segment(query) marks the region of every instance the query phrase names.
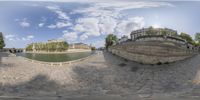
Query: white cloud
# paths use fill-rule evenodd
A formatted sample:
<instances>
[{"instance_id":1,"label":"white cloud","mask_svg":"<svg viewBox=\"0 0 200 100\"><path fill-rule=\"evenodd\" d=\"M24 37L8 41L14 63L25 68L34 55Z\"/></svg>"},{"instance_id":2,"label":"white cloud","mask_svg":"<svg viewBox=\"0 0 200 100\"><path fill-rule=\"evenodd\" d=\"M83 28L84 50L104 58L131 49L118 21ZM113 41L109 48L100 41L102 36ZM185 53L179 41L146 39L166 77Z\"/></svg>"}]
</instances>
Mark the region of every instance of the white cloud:
<instances>
[{"instance_id":1,"label":"white cloud","mask_svg":"<svg viewBox=\"0 0 200 100\"><path fill-rule=\"evenodd\" d=\"M107 2L111 0L105 0L107 1L99 2L95 1L88 6L89 7L75 9L70 12L70 14L79 14L83 15L80 18L76 19L74 24L70 23L70 19L65 11L64 13L63 10L58 6L47 6L48 9L54 12L58 15L58 19L63 20L65 21L57 21L56 24L52 24L47 27L52 28L61 28L69 26L71 26L71 28L70 28L72 32L62 32L64 33L62 37L66 38L71 41L77 40L78 37L80 40L84 40L89 38L112 33L117 35L119 36L126 35L130 36L129 35L133 30L141 28L145 26L145 18L141 16L128 16L124 15L123 11L125 10L134 9L145 8L156 7L167 6L172 7L173 5L169 3L165 2L138 2L128 1L124 2L120 1L117 1L114 3Z\"/></svg>"},{"instance_id":2,"label":"white cloud","mask_svg":"<svg viewBox=\"0 0 200 100\"><path fill-rule=\"evenodd\" d=\"M24 41L28 41L34 38L34 36L32 35L28 35L30 36L22 37L23 42Z\"/></svg>"},{"instance_id":3,"label":"white cloud","mask_svg":"<svg viewBox=\"0 0 200 100\"><path fill-rule=\"evenodd\" d=\"M55 24L52 24L48 26L47 27L51 29L57 28L61 28L69 26L71 26L71 23L63 22L58 22L54 25Z\"/></svg>"},{"instance_id":4,"label":"white cloud","mask_svg":"<svg viewBox=\"0 0 200 100\"><path fill-rule=\"evenodd\" d=\"M114 16L111 14L107 14L112 12L105 11L105 13L104 14L102 10L102 12L101 14L97 14L95 11L95 14L90 12L91 13L88 13L84 12L86 16L83 18L79 18L74 26L73 30L78 33L83 33L80 37L81 40L84 40L90 37L91 36L97 36L104 35L112 33L118 34L116 35L120 36L124 34L130 34L130 33L132 30L144 27L144 18L142 17L133 17L125 19L126 18L121 18L121 16L119 12L118 14L114 12L113 13L117 14ZM108 16L111 15L113 16Z\"/></svg>"},{"instance_id":5,"label":"white cloud","mask_svg":"<svg viewBox=\"0 0 200 100\"><path fill-rule=\"evenodd\" d=\"M81 40L83 40L87 38L89 36L99 36L100 35L98 23L99 23L99 20L95 18L80 18L75 22L77 23L74 27L73 29L74 31L79 33L83 33L84 35L81 36Z\"/></svg>"},{"instance_id":6,"label":"white cloud","mask_svg":"<svg viewBox=\"0 0 200 100\"><path fill-rule=\"evenodd\" d=\"M67 14L68 13L66 13L63 11L62 10L59 6L53 5L55 6L47 6L45 7L58 15L59 22L58 20L56 23L57 24L52 24L46 27L53 29L56 28L61 28L73 25L70 23L70 19Z\"/></svg>"},{"instance_id":7,"label":"white cloud","mask_svg":"<svg viewBox=\"0 0 200 100\"><path fill-rule=\"evenodd\" d=\"M127 2L117 1L119 2L111 3L105 2L97 3L96 6L103 8L111 8L118 11L126 10L131 9L144 8L157 7L164 6L168 6L173 7L173 5L169 3L165 2L139 2L131 1Z\"/></svg>"},{"instance_id":8,"label":"white cloud","mask_svg":"<svg viewBox=\"0 0 200 100\"><path fill-rule=\"evenodd\" d=\"M12 34L8 34L10 35L6 35L5 38L10 41L14 41L16 36Z\"/></svg>"},{"instance_id":9,"label":"white cloud","mask_svg":"<svg viewBox=\"0 0 200 100\"><path fill-rule=\"evenodd\" d=\"M42 26L43 28L46 22L47 18L43 16L43 17L40 18L40 24L39 22L38 27L42 28Z\"/></svg>"},{"instance_id":10,"label":"white cloud","mask_svg":"<svg viewBox=\"0 0 200 100\"><path fill-rule=\"evenodd\" d=\"M43 27L45 23L39 23L38 25L39 27Z\"/></svg>"},{"instance_id":11,"label":"white cloud","mask_svg":"<svg viewBox=\"0 0 200 100\"><path fill-rule=\"evenodd\" d=\"M45 7L53 11L58 10L60 10L59 6L54 5L52 6L47 6Z\"/></svg>"},{"instance_id":12,"label":"white cloud","mask_svg":"<svg viewBox=\"0 0 200 100\"><path fill-rule=\"evenodd\" d=\"M78 9L76 9L70 13L73 14L79 13L83 14L84 16L93 17L106 16L115 17L119 17L119 12L114 11L112 8L110 8L106 9L99 6L95 3L94 4L86 8Z\"/></svg>"},{"instance_id":13,"label":"white cloud","mask_svg":"<svg viewBox=\"0 0 200 100\"><path fill-rule=\"evenodd\" d=\"M75 32L79 33L83 33L80 37L81 40L84 40L91 36L98 36L111 33L115 33L114 32L117 22L116 18L120 16L118 13L119 12L114 12L110 10L99 9L99 7L94 6L84 9L80 9L76 10L71 14L76 13L81 13L85 16L82 18L77 19L76 24L75 22L74 28L72 28Z\"/></svg>"},{"instance_id":14,"label":"white cloud","mask_svg":"<svg viewBox=\"0 0 200 100\"><path fill-rule=\"evenodd\" d=\"M71 23L63 22L57 22L56 24L57 28L61 28L66 27L71 25Z\"/></svg>"},{"instance_id":15,"label":"white cloud","mask_svg":"<svg viewBox=\"0 0 200 100\"><path fill-rule=\"evenodd\" d=\"M29 40L34 38L34 36L32 35L28 35L30 36L27 36L28 41Z\"/></svg>"},{"instance_id":16,"label":"white cloud","mask_svg":"<svg viewBox=\"0 0 200 100\"><path fill-rule=\"evenodd\" d=\"M49 27L47 28L53 29L57 27L58 26L52 24L46 27Z\"/></svg>"},{"instance_id":17,"label":"white cloud","mask_svg":"<svg viewBox=\"0 0 200 100\"><path fill-rule=\"evenodd\" d=\"M105 45L105 41L103 40L97 40L99 41L94 41L94 43L92 45L96 47L104 47Z\"/></svg>"},{"instance_id":18,"label":"white cloud","mask_svg":"<svg viewBox=\"0 0 200 100\"><path fill-rule=\"evenodd\" d=\"M84 40L88 38L88 35L87 34L83 34L80 36L80 40Z\"/></svg>"},{"instance_id":19,"label":"white cloud","mask_svg":"<svg viewBox=\"0 0 200 100\"><path fill-rule=\"evenodd\" d=\"M104 16L104 15L106 16L119 17L119 13L121 13L120 11L131 9L146 8L157 7L166 6L173 7L173 5L169 3L165 2L144 2L128 1L113 1L114 3L109 2L109 0L102 2L96 2L92 3L89 7L79 9L75 9L72 13L71 11L72 15L74 13L84 13L85 15L92 16Z\"/></svg>"},{"instance_id":20,"label":"white cloud","mask_svg":"<svg viewBox=\"0 0 200 100\"><path fill-rule=\"evenodd\" d=\"M145 27L145 18L141 16L128 16L124 15L123 10L134 9L145 8L156 7L167 6L172 7L173 5L169 3L165 2L117 2L113 3L99 2L94 2L96 3L92 3L89 7L78 9L76 9L70 13L73 14L82 14L83 16L83 18L78 18L73 28L72 29L73 31L78 33L82 33L82 35L80 35L80 39L83 40L84 40L90 37L91 36L98 36L113 33L119 35L117 36L128 35L128 37L131 32L132 31L140 28Z\"/></svg>"},{"instance_id":21,"label":"white cloud","mask_svg":"<svg viewBox=\"0 0 200 100\"><path fill-rule=\"evenodd\" d=\"M129 36L131 32L131 31L142 28L142 26L143 28L145 24L144 19L143 17L134 17L130 18L126 19L128 20L123 20L119 22L116 28L116 32L119 33L116 35L120 36L125 35Z\"/></svg>"},{"instance_id":22,"label":"white cloud","mask_svg":"<svg viewBox=\"0 0 200 100\"><path fill-rule=\"evenodd\" d=\"M73 32L69 32L65 30L65 31L62 32L64 33L62 37L63 39L68 41L71 42L75 41L76 40L78 36L77 33Z\"/></svg>"},{"instance_id":23,"label":"white cloud","mask_svg":"<svg viewBox=\"0 0 200 100\"><path fill-rule=\"evenodd\" d=\"M17 35L9 34L5 36L5 39L9 41L19 41L23 40L24 41L28 41L34 38L34 36L33 35L29 35L25 37L19 38Z\"/></svg>"},{"instance_id":24,"label":"white cloud","mask_svg":"<svg viewBox=\"0 0 200 100\"><path fill-rule=\"evenodd\" d=\"M99 20L100 24L99 22L99 26L101 34L107 34L114 33L115 32L115 28L117 24L117 20L113 18L108 16L109 17L100 17Z\"/></svg>"},{"instance_id":25,"label":"white cloud","mask_svg":"<svg viewBox=\"0 0 200 100\"><path fill-rule=\"evenodd\" d=\"M30 24L26 19L25 17L24 20L23 18L21 22L19 22L19 23L21 27L29 27L30 25Z\"/></svg>"},{"instance_id":26,"label":"white cloud","mask_svg":"<svg viewBox=\"0 0 200 100\"><path fill-rule=\"evenodd\" d=\"M46 8L57 14L59 19L65 20L69 20L69 18L66 13L62 11L63 10L59 8L61 7L55 5L53 6L47 6Z\"/></svg>"},{"instance_id":27,"label":"white cloud","mask_svg":"<svg viewBox=\"0 0 200 100\"><path fill-rule=\"evenodd\" d=\"M60 10L56 10L58 11L54 11L58 14L58 18L63 19L69 19L69 18L66 13Z\"/></svg>"}]
</instances>

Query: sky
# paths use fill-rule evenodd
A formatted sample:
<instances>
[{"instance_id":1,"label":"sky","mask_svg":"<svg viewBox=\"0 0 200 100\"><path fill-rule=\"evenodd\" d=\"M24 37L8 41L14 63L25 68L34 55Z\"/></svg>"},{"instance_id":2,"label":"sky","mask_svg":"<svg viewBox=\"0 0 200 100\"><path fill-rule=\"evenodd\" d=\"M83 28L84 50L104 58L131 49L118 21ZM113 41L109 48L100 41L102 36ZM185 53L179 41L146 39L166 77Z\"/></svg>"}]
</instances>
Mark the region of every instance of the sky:
<instances>
[{"instance_id":1,"label":"sky","mask_svg":"<svg viewBox=\"0 0 200 100\"><path fill-rule=\"evenodd\" d=\"M144 1L122 0L104 0L100 1L84 0L51 0L47 1L36 0L34 1L0 1L0 32L3 32L4 37L6 45L6 48L24 48L29 44L35 42L45 42L52 39L61 39L66 41L69 43L73 43L82 42L93 46L100 47L104 46L104 40L107 35L112 33L118 36L118 38L124 35L130 36L131 31L151 26L156 27L164 27L173 29L178 31L178 33L183 32L190 34L193 38L196 32L200 32L200 2L196 1L191 2L183 1Z\"/></svg>"}]
</instances>

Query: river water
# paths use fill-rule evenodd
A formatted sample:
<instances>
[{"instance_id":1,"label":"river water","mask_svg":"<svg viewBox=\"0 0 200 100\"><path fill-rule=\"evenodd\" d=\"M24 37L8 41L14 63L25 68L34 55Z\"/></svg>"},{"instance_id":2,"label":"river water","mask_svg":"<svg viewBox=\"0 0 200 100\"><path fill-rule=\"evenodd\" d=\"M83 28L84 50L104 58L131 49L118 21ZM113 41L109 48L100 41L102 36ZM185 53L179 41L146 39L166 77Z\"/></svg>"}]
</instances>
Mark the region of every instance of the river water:
<instances>
[{"instance_id":1,"label":"river water","mask_svg":"<svg viewBox=\"0 0 200 100\"><path fill-rule=\"evenodd\" d=\"M75 60L83 58L88 56L94 53L92 52L78 52L74 53L70 53L56 54L48 54L32 53L19 53L15 55L20 56L35 60L47 62L63 62Z\"/></svg>"}]
</instances>

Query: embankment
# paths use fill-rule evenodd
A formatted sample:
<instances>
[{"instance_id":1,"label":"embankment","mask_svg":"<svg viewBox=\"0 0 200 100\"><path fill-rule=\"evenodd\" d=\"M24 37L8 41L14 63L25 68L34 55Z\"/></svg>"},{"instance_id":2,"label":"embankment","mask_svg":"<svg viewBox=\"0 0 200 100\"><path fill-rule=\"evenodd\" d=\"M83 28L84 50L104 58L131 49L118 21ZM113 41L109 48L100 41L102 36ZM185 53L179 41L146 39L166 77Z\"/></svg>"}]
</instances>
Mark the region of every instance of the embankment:
<instances>
[{"instance_id":1,"label":"embankment","mask_svg":"<svg viewBox=\"0 0 200 100\"><path fill-rule=\"evenodd\" d=\"M109 51L114 54L124 58L130 60L146 64L157 64L174 62L176 61L185 59L194 55L196 54L190 50L187 50L187 48L184 48L173 42L165 41L139 41L135 42L129 41L131 42L127 42L113 46L109 48Z\"/></svg>"}]
</instances>

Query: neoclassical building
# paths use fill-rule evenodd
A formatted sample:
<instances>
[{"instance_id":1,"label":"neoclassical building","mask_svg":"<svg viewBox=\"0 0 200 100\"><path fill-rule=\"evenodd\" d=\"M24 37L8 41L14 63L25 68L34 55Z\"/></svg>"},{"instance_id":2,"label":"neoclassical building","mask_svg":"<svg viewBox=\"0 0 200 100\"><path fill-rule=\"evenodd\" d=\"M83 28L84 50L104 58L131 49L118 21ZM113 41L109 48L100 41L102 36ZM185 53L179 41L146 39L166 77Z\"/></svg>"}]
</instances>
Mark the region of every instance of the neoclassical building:
<instances>
[{"instance_id":1,"label":"neoclassical building","mask_svg":"<svg viewBox=\"0 0 200 100\"><path fill-rule=\"evenodd\" d=\"M139 38L137 37L146 36L156 36L163 35L177 37L177 32L178 31L167 28L154 28L148 27L150 28L144 28L137 30L131 32L130 37L131 35L131 40L135 40Z\"/></svg>"},{"instance_id":2,"label":"neoclassical building","mask_svg":"<svg viewBox=\"0 0 200 100\"><path fill-rule=\"evenodd\" d=\"M69 49L91 49L91 46L88 45L83 43L72 43L74 44L69 44Z\"/></svg>"},{"instance_id":3,"label":"neoclassical building","mask_svg":"<svg viewBox=\"0 0 200 100\"><path fill-rule=\"evenodd\" d=\"M154 28L150 27L148 28L144 28L137 30L131 32L130 37L131 37L129 40L128 36L124 36L119 39L117 44L119 44L129 41L157 41L155 40L162 41L169 41L180 44L183 47L188 49L193 50L196 48L190 43L178 36L177 31L172 29L166 28Z\"/></svg>"},{"instance_id":4,"label":"neoclassical building","mask_svg":"<svg viewBox=\"0 0 200 100\"><path fill-rule=\"evenodd\" d=\"M122 43L127 41L128 40L128 36L125 35L123 36L119 39L118 38L118 43Z\"/></svg>"}]
</instances>

